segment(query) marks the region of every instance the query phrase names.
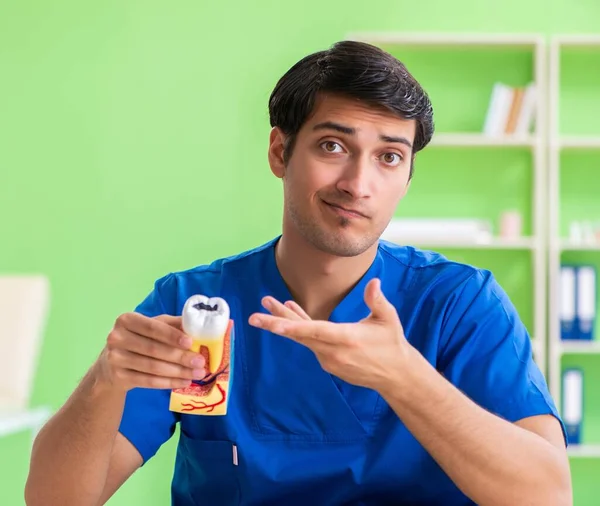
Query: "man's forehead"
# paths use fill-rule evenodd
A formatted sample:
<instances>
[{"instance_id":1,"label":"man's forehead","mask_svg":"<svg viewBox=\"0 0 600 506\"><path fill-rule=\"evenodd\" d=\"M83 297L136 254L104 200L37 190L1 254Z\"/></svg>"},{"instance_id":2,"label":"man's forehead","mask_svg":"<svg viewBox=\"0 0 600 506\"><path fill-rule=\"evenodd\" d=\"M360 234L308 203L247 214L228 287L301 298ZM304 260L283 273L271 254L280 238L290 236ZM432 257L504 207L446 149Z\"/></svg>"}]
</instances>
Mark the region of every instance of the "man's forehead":
<instances>
[{"instance_id":1,"label":"man's forehead","mask_svg":"<svg viewBox=\"0 0 600 506\"><path fill-rule=\"evenodd\" d=\"M408 120L402 117L383 106L367 102L356 98L333 95L324 95L318 97L316 101L311 115L305 123L313 125L327 121L338 122L345 119L348 121L375 120L379 123L383 122L390 125L407 126L413 124L415 120Z\"/></svg>"},{"instance_id":2,"label":"man's forehead","mask_svg":"<svg viewBox=\"0 0 600 506\"><path fill-rule=\"evenodd\" d=\"M354 99L334 98L325 97L316 103L312 114L306 121L304 129L310 132L320 131L329 129L348 134L359 134L364 131L375 131L381 135L392 137L401 134L412 142L416 128L415 120L408 120L403 118L382 106L378 106Z\"/></svg>"}]
</instances>

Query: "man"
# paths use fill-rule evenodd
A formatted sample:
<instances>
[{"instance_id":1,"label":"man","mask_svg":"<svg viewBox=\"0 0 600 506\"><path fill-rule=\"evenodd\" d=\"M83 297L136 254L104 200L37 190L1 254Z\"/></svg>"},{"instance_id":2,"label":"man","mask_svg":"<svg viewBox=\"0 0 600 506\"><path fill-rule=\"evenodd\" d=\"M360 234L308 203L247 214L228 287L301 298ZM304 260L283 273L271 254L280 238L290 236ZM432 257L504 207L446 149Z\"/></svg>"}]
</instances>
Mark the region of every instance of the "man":
<instances>
[{"instance_id":1,"label":"man","mask_svg":"<svg viewBox=\"0 0 600 506\"><path fill-rule=\"evenodd\" d=\"M533 362L528 334L510 301L489 272L452 262L437 254L378 240L410 184L416 153L427 145L433 133L432 108L426 93L399 61L377 48L356 42L344 42L302 59L285 74L275 88L269 104L272 127L268 156L272 173L282 180L284 195L282 235L251 251L161 278L135 312L119 316L102 353L66 404L40 432L34 447L26 494L29 506L102 505L136 469L152 457L180 422L181 432L172 487L173 505L428 505L570 505L572 492L563 428L540 371ZM236 333L235 375L226 416L179 415L168 410L170 390L206 375L204 360L188 350L191 340L181 331L181 309L192 294L222 297L229 303Z\"/></svg>"}]
</instances>

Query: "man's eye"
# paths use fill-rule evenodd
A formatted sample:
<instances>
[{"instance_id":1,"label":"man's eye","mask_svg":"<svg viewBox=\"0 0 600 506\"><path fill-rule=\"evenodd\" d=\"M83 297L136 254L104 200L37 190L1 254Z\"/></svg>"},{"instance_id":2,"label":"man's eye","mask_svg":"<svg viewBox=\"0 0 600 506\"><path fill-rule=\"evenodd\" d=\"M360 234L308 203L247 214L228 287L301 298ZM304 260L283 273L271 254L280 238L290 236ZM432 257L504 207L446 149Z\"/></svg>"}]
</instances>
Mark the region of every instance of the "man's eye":
<instances>
[{"instance_id":1,"label":"man's eye","mask_svg":"<svg viewBox=\"0 0 600 506\"><path fill-rule=\"evenodd\" d=\"M341 152L342 150L341 146L337 143L332 141L327 141L323 143L322 142L321 147L326 151L332 153Z\"/></svg>"},{"instance_id":2,"label":"man's eye","mask_svg":"<svg viewBox=\"0 0 600 506\"><path fill-rule=\"evenodd\" d=\"M400 155L396 154L398 153L388 152L390 153L384 153L382 156L382 161L387 164L390 165L396 165L400 163L402 159Z\"/></svg>"}]
</instances>

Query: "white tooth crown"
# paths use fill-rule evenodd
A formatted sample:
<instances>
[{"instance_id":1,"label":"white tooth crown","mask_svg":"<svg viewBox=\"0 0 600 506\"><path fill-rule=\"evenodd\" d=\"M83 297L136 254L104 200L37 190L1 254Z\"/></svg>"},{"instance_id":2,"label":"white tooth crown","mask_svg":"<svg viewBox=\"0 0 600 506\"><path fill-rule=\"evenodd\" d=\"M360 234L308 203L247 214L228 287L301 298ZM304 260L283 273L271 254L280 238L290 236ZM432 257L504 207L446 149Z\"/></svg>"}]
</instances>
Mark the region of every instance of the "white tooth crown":
<instances>
[{"instance_id":1,"label":"white tooth crown","mask_svg":"<svg viewBox=\"0 0 600 506\"><path fill-rule=\"evenodd\" d=\"M194 339L212 339L217 340L223 338L228 326L230 315L230 309L226 301L219 297L209 298L203 295L194 295L187 300L182 311L182 324L184 332Z\"/></svg>"}]
</instances>

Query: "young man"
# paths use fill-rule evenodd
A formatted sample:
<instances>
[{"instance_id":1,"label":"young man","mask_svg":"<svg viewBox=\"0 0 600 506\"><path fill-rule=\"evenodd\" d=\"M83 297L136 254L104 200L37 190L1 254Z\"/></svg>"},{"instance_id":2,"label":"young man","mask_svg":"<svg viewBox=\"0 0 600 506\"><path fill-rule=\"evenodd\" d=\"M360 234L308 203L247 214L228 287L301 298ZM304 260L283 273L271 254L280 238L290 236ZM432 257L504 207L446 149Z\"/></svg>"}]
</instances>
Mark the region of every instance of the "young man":
<instances>
[{"instance_id":1,"label":"young man","mask_svg":"<svg viewBox=\"0 0 600 506\"><path fill-rule=\"evenodd\" d=\"M427 145L433 133L432 107L425 92L399 61L373 46L344 41L325 51L307 56L291 68L278 83L269 102L272 126L268 158L273 174L282 180L284 195L282 235L253 250L161 278L135 312L119 316L100 357L70 399L37 436L25 495L30 506L102 505L136 469L152 457L180 422L181 432L172 487L173 505L417 505L571 505L571 483L562 425L543 378L532 359L529 336L513 305L489 272L453 262L437 254L378 240L410 184L416 153ZM190 342L181 329L180 317L184 301L193 294L224 297L236 324L235 376L227 416L178 415L168 410L170 389L205 375L203 360L187 350Z\"/></svg>"}]
</instances>

